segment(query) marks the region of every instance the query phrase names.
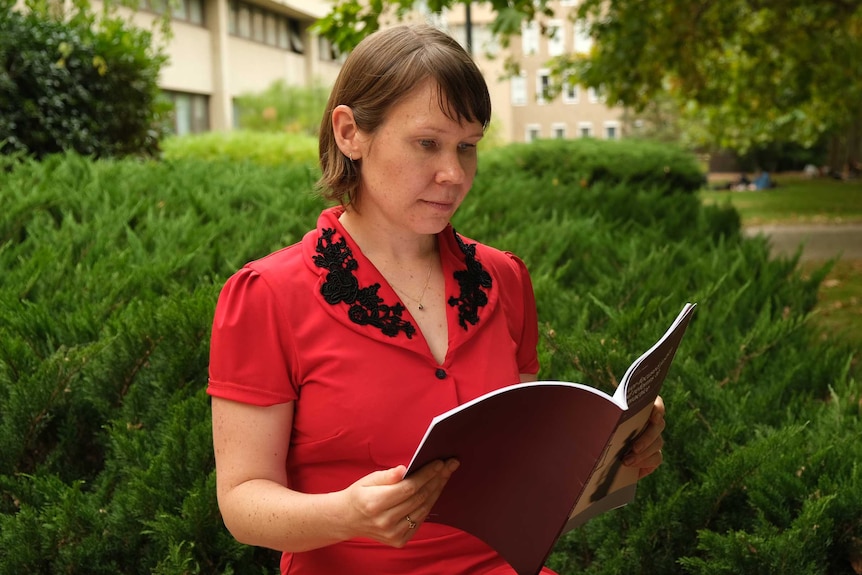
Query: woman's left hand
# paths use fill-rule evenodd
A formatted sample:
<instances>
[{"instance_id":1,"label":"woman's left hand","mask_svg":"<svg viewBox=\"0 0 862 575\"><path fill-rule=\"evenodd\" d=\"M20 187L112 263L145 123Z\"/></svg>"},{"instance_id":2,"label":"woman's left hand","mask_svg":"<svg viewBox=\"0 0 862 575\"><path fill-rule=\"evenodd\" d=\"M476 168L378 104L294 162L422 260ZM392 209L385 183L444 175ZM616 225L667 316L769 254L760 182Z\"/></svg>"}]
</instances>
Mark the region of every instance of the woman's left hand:
<instances>
[{"instance_id":1,"label":"woman's left hand","mask_svg":"<svg viewBox=\"0 0 862 575\"><path fill-rule=\"evenodd\" d=\"M659 395L655 400L646 429L634 442L630 451L623 460L626 466L639 468L639 478L643 478L653 472L663 461L662 451L663 443L662 433L665 427L665 407L662 399Z\"/></svg>"}]
</instances>

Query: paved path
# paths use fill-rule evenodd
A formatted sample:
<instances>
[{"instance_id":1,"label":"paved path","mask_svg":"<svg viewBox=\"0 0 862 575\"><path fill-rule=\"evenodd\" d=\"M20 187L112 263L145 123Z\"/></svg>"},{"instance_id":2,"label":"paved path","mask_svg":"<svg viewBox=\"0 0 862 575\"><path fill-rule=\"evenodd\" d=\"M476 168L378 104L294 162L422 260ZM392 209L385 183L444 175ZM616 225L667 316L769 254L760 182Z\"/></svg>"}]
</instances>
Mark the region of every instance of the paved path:
<instances>
[{"instance_id":1,"label":"paved path","mask_svg":"<svg viewBox=\"0 0 862 575\"><path fill-rule=\"evenodd\" d=\"M841 259L862 260L862 222L851 224L800 224L752 226L745 228L745 234L752 236L763 234L768 236L774 255L793 255L799 246L803 245L802 260L826 260L840 255Z\"/></svg>"}]
</instances>

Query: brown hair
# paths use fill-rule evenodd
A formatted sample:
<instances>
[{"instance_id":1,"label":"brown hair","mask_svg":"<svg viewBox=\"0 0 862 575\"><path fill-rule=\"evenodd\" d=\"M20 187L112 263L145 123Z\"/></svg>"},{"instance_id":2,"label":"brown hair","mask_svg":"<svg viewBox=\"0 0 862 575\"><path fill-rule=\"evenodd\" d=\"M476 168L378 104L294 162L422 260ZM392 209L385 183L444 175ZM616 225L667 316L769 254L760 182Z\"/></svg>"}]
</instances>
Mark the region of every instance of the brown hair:
<instances>
[{"instance_id":1,"label":"brown hair","mask_svg":"<svg viewBox=\"0 0 862 575\"><path fill-rule=\"evenodd\" d=\"M463 48L447 34L429 25L404 25L375 32L364 39L348 56L332 89L320 127L319 155L322 174L316 186L326 200L345 204L356 201L359 188L359 166L340 152L335 139L331 122L332 111L339 105L349 106L352 110L357 127L370 135L382 124L390 108L427 78L433 78L439 87L439 100L442 112L455 121L479 122L485 128L491 118L491 104L487 85L479 69Z\"/></svg>"}]
</instances>

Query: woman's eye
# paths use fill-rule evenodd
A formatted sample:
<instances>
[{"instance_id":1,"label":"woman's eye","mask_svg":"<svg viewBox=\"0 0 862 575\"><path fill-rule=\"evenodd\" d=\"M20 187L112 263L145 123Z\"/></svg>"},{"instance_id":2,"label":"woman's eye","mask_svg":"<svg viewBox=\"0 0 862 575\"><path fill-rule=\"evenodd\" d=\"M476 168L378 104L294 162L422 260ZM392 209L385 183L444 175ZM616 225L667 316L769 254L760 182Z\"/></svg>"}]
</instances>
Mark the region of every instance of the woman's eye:
<instances>
[{"instance_id":1,"label":"woman's eye","mask_svg":"<svg viewBox=\"0 0 862 575\"><path fill-rule=\"evenodd\" d=\"M435 146L436 142L433 140L428 140L424 139L419 141L420 146L424 148L431 148Z\"/></svg>"},{"instance_id":2,"label":"woman's eye","mask_svg":"<svg viewBox=\"0 0 862 575\"><path fill-rule=\"evenodd\" d=\"M460 144L459 145L459 150L462 151L470 151L476 148L476 144L464 143Z\"/></svg>"}]
</instances>

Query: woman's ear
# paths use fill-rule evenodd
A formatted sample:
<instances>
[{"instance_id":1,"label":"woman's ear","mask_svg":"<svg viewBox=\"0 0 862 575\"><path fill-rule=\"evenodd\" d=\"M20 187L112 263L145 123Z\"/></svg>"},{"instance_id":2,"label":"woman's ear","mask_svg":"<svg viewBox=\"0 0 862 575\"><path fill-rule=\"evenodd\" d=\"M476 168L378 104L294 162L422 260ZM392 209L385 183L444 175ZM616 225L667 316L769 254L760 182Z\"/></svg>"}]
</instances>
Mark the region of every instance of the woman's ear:
<instances>
[{"instance_id":1,"label":"woman's ear","mask_svg":"<svg viewBox=\"0 0 862 575\"><path fill-rule=\"evenodd\" d=\"M332 128L336 143L344 156L348 157L352 160L357 160L361 158L361 148L359 140L359 131L355 121L353 111L349 106L343 105L339 105L333 111L331 116Z\"/></svg>"}]
</instances>

